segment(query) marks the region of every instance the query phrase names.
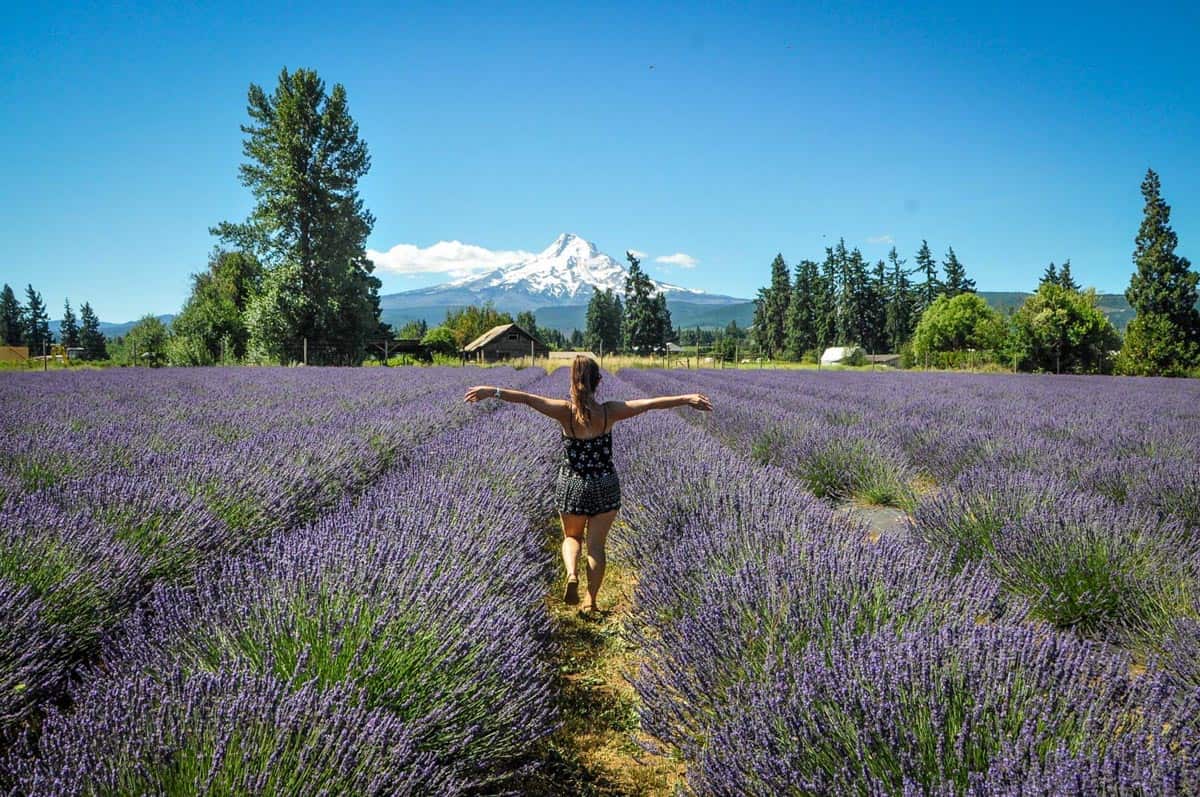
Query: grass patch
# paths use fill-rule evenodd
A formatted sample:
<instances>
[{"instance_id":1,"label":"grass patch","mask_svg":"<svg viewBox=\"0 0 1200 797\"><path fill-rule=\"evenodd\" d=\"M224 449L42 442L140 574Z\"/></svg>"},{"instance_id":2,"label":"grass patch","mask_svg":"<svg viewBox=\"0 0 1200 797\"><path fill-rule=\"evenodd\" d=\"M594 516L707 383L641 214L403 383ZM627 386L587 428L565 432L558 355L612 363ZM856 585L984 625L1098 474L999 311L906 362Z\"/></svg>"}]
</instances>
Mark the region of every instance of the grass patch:
<instances>
[{"instance_id":1,"label":"grass patch","mask_svg":"<svg viewBox=\"0 0 1200 797\"><path fill-rule=\"evenodd\" d=\"M683 762L647 751L653 742L641 732L638 711L638 697L624 675L636 667L639 653L628 642L624 629L636 576L620 562L614 562L610 551L603 587L598 598L599 617L584 616L561 601L562 570L547 600L558 657L558 691L563 725L547 742L541 757L542 771L521 784L521 793L538 797L567 794L584 796L635 795L646 797L674 794L683 777ZM548 537L547 551L558 557L562 531L555 522ZM586 557L582 554L579 569L581 595L586 593Z\"/></svg>"}]
</instances>

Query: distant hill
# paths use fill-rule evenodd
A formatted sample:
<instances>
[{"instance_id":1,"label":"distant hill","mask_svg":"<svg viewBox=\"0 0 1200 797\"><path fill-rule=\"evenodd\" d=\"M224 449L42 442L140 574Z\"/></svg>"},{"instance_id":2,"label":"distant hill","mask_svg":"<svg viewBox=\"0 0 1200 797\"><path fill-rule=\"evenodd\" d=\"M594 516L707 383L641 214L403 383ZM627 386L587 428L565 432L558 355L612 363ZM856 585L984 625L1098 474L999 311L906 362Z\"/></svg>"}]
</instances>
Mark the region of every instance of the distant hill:
<instances>
[{"instance_id":1,"label":"distant hill","mask_svg":"<svg viewBox=\"0 0 1200 797\"><path fill-rule=\"evenodd\" d=\"M1135 315L1133 310L1123 294L1098 294L1099 307L1107 316L1119 332L1123 332L1126 327ZM980 291L979 295L987 301L989 305L1006 315L1017 310L1032 293L1026 292L996 292Z\"/></svg>"},{"instance_id":2,"label":"distant hill","mask_svg":"<svg viewBox=\"0 0 1200 797\"><path fill-rule=\"evenodd\" d=\"M112 323L101 321L99 325L100 332L110 339L123 336L137 324L136 320L119 323ZM57 340L61 327L61 320L53 320L49 322L50 330ZM174 314L157 315L159 320L169 327L174 319Z\"/></svg>"},{"instance_id":3,"label":"distant hill","mask_svg":"<svg viewBox=\"0 0 1200 797\"><path fill-rule=\"evenodd\" d=\"M595 292L610 289L622 296L627 272L625 267L590 242L572 233L563 233L542 252L484 274L434 286L380 296L383 321L394 326L421 319L432 326L442 321L448 310L491 301L498 310L514 314L528 310L534 311L540 325L570 333L573 328L584 329L587 303ZM746 299L710 293L652 279L655 288L666 295L675 323L690 326L726 325L727 318L745 318Z\"/></svg>"}]
</instances>

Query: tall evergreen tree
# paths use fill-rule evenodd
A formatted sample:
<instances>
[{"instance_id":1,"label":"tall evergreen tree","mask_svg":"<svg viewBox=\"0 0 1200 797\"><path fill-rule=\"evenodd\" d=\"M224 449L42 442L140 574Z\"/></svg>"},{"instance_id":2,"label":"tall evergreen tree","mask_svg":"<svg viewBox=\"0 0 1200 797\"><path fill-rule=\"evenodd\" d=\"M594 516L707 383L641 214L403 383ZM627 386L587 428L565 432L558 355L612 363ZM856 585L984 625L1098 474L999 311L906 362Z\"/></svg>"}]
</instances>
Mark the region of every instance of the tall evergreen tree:
<instances>
[{"instance_id":1,"label":"tall evergreen tree","mask_svg":"<svg viewBox=\"0 0 1200 797\"><path fill-rule=\"evenodd\" d=\"M60 340L65 347L74 348L79 346L79 329L77 319L72 309L68 298L64 303L64 310L59 332Z\"/></svg>"},{"instance_id":2,"label":"tall evergreen tree","mask_svg":"<svg viewBox=\"0 0 1200 797\"><path fill-rule=\"evenodd\" d=\"M4 345L15 346L24 345L25 335L25 324L24 309L18 301L12 288L6 283L0 293L0 333Z\"/></svg>"},{"instance_id":3,"label":"tall evergreen tree","mask_svg":"<svg viewBox=\"0 0 1200 797\"><path fill-rule=\"evenodd\" d=\"M1170 225L1170 207L1162 198L1159 176L1150 168L1141 186L1145 202L1143 219L1136 238L1133 259L1136 267L1125 295L1136 314L1128 330L1118 367L1125 373L1182 373L1200 360L1200 315L1196 310L1198 274L1190 269L1190 261L1174 252L1179 240Z\"/></svg>"},{"instance_id":4,"label":"tall evergreen tree","mask_svg":"<svg viewBox=\"0 0 1200 797\"><path fill-rule=\"evenodd\" d=\"M916 274L920 279L916 286L917 303L916 316L918 317L933 304L937 297L943 293L943 286L939 277L937 264L926 241L924 239L916 257Z\"/></svg>"},{"instance_id":5,"label":"tall evergreen tree","mask_svg":"<svg viewBox=\"0 0 1200 797\"><path fill-rule=\"evenodd\" d=\"M586 314L586 328L578 339L572 334L572 345L583 347L595 353L612 353L621 349L623 314L620 298L609 288L604 291L594 291L589 303Z\"/></svg>"},{"instance_id":6,"label":"tall evergreen tree","mask_svg":"<svg viewBox=\"0 0 1200 797\"><path fill-rule=\"evenodd\" d=\"M538 330L535 313L529 310L518 312L515 323L520 327L534 337L544 342L543 337Z\"/></svg>"},{"instance_id":7,"label":"tall evergreen tree","mask_svg":"<svg viewBox=\"0 0 1200 797\"><path fill-rule=\"evenodd\" d=\"M678 339L678 334L673 328L671 316L667 303L666 293L660 292L654 297L653 304L654 330L656 342L655 347L662 349L668 341Z\"/></svg>"},{"instance_id":8,"label":"tall evergreen tree","mask_svg":"<svg viewBox=\"0 0 1200 797\"><path fill-rule=\"evenodd\" d=\"M868 319L866 345L869 351L878 352L887 348L887 333L886 329L888 297L888 282L885 262L878 259L870 275L867 293Z\"/></svg>"},{"instance_id":9,"label":"tall evergreen tree","mask_svg":"<svg viewBox=\"0 0 1200 797\"><path fill-rule=\"evenodd\" d=\"M889 351L898 352L901 346L910 339L916 323L916 318L914 313L916 300L909 278L913 272L903 269L906 261L899 256L894 246L888 254L890 269L888 277L885 317L885 338Z\"/></svg>"},{"instance_id":10,"label":"tall evergreen tree","mask_svg":"<svg viewBox=\"0 0 1200 797\"><path fill-rule=\"evenodd\" d=\"M1059 285L1068 291L1079 292L1082 287L1072 277L1070 259L1066 259L1059 273L1058 280Z\"/></svg>"},{"instance_id":11,"label":"tall evergreen tree","mask_svg":"<svg viewBox=\"0 0 1200 797\"><path fill-rule=\"evenodd\" d=\"M245 224L222 222L211 231L237 249L254 253L266 267L262 288L250 304L247 321L255 347L280 363L299 360L305 339L319 343L309 354L310 361L361 363L366 353L366 342L380 332L379 283L364 246L375 220L359 198L357 183L371 166L366 144L358 137L358 127L349 114L344 87L337 83L329 94L315 71L303 69L290 73L284 68L272 96L253 83L248 92L248 112L253 124L243 126L245 155L252 160L240 167L241 183L250 188L257 202Z\"/></svg>"},{"instance_id":12,"label":"tall evergreen tree","mask_svg":"<svg viewBox=\"0 0 1200 797\"><path fill-rule=\"evenodd\" d=\"M795 268L795 278L789 303L786 321L786 349L793 358L800 359L807 352L818 347L818 317L820 310L818 303L821 299L822 289L818 264L805 258Z\"/></svg>"},{"instance_id":13,"label":"tall evergreen tree","mask_svg":"<svg viewBox=\"0 0 1200 797\"><path fill-rule=\"evenodd\" d=\"M626 255L630 265L625 282L624 334L625 346L636 353L645 353L662 346L665 342L663 338L664 332L654 295L655 291L653 284L649 277L640 267L640 260L628 251Z\"/></svg>"},{"instance_id":14,"label":"tall evergreen tree","mask_svg":"<svg viewBox=\"0 0 1200 797\"><path fill-rule=\"evenodd\" d=\"M1051 284L1056 285L1060 285L1060 278L1055 264L1052 260L1044 271L1039 283L1039 288L1043 285Z\"/></svg>"},{"instance_id":15,"label":"tall evergreen tree","mask_svg":"<svg viewBox=\"0 0 1200 797\"><path fill-rule=\"evenodd\" d=\"M870 280L865 260L857 248L847 251L843 238L833 250L841 278L838 292L837 333L838 343L843 344L855 343L865 345L869 344L871 304Z\"/></svg>"},{"instance_id":16,"label":"tall evergreen tree","mask_svg":"<svg viewBox=\"0 0 1200 797\"><path fill-rule=\"evenodd\" d=\"M1197 299L1197 274L1190 270L1190 261L1174 252L1179 242L1170 224L1170 206L1162 199L1159 176L1149 169L1141 188L1145 202L1144 215L1135 243L1133 258L1136 268L1126 292L1127 299L1137 314L1150 313L1167 316L1183 331L1189 331L1195 320L1195 307Z\"/></svg>"},{"instance_id":17,"label":"tall evergreen tree","mask_svg":"<svg viewBox=\"0 0 1200 797\"><path fill-rule=\"evenodd\" d=\"M820 277L816 292L819 298L817 302L816 327L817 350L821 350L836 342L839 322L839 309L838 294L841 280L838 259L832 247L826 247L826 258L822 263Z\"/></svg>"},{"instance_id":18,"label":"tall evergreen tree","mask_svg":"<svg viewBox=\"0 0 1200 797\"><path fill-rule=\"evenodd\" d=\"M100 331L99 320L88 302L84 302L80 309L80 344L84 350L83 358L87 360L103 360L108 359L107 343L105 335Z\"/></svg>"},{"instance_id":19,"label":"tall evergreen tree","mask_svg":"<svg viewBox=\"0 0 1200 797\"><path fill-rule=\"evenodd\" d=\"M948 247L947 259L943 264L945 275L943 293L950 297L965 293L975 292L975 281L967 278L965 268L958 259L952 247Z\"/></svg>"},{"instance_id":20,"label":"tall evergreen tree","mask_svg":"<svg viewBox=\"0 0 1200 797\"><path fill-rule=\"evenodd\" d=\"M756 296L753 300L754 309L750 332L752 341L759 351L764 353L769 351L770 335L770 329L767 320L769 288L761 286L757 291Z\"/></svg>"},{"instance_id":21,"label":"tall evergreen tree","mask_svg":"<svg viewBox=\"0 0 1200 797\"><path fill-rule=\"evenodd\" d=\"M788 268L781 253L775 256L771 266L771 282L764 299L764 317L765 329L762 339L765 344L767 356L773 358L782 355L786 346L786 336L788 307L791 297L791 286Z\"/></svg>"},{"instance_id":22,"label":"tall evergreen tree","mask_svg":"<svg viewBox=\"0 0 1200 797\"><path fill-rule=\"evenodd\" d=\"M43 348L48 348L54 340L49 328L49 319L44 302L39 292L35 291L30 283L27 287L27 296L24 320L25 324L24 338L32 356L40 356L43 352Z\"/></svg>"}]
</instances>

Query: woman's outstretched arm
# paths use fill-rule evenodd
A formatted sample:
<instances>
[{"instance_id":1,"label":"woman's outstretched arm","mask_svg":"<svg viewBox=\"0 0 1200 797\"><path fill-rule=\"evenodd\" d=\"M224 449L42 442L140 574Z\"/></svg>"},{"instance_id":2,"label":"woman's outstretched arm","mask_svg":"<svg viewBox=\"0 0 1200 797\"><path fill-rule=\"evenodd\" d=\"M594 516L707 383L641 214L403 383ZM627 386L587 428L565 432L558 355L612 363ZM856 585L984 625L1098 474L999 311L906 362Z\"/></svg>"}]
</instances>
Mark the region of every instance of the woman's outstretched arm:
<instances>
[{"instance_id":1,"label":"woman's outstretched arm","mask_svg":"<svg viewBox=\"0 0 1200 797\"><path fill-rule=\"evenodd\" d=\"M548 398L535 394L507 388L499 388L492 386L476 386L468 389L464 398L466 402L476 402L482 399L491 398L498 398L507 402L524 404L543 414L560 421L566 421L570 412L570 407L567 401Z\"/></svg>"},{"instance_id":2,"label":"woman's outstretched arm","mask_svg":"<svg viewBox=\"0 0 1200 797\"><path fill-rule=\"evenodd\" d=\"M711 411L713 406L709 398L702 394L696 393L676 396L666 396L625 401L611 401L607 402L612 420L619 420L630 418L650 410L665 409L684 406L688 406L703 411Z\"/></svg>"}]
</instances>

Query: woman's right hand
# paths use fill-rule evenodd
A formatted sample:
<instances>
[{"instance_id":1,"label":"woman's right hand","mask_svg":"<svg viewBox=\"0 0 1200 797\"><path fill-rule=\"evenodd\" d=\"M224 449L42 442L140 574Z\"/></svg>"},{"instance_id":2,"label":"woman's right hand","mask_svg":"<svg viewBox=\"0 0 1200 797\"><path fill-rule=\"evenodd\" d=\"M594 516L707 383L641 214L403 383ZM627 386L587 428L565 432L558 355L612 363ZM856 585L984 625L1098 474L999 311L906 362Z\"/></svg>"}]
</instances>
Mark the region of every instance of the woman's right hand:
<instances>
[{"instance_id":1,"label":"woman's right hand","mask_svg":"<svg viewBox=\"0 0 1200 797\"><path fill-rule=\"evenodd\" d=\"M688 406L701 411L712 411L713 407L712 403L708 397L699 393L686 396Z\"/></svg>"}]
</instances>

